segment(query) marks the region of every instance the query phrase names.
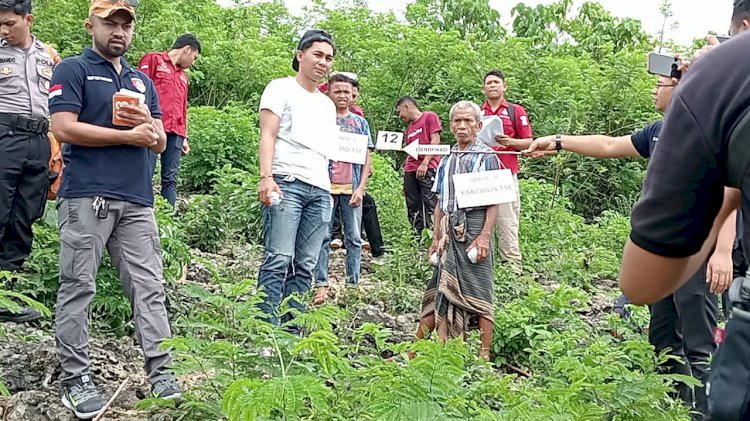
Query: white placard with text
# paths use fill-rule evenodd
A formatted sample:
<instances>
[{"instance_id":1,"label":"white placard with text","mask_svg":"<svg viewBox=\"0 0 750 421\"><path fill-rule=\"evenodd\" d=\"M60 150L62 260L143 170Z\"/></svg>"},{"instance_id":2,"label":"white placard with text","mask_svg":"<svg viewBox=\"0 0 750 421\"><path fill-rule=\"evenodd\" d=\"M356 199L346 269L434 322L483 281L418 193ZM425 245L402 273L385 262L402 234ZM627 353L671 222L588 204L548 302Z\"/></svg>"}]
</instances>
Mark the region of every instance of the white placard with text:
<instances>
[{"instance_id":1,"label":"white placard with text","mask_svg":"<svg viewBox=\"0 0 750 421\"><path fill-rule=\"evenodd\" d=\"M315 110L321 105L309 98L298 98L291 104L293 117L291 136L292 140L328 158L334 153L331 139L335 139L340 131L336 121L335 111L331 113L321 113L321 114L310 112L311 109Z\"/></svg>"},{"instance_id":2,"label":"white placard with text","mask_svg":"<svg viewBox=\"0 0 750 421\"><path fill-rule=\"evenodd\" d=\"M379 131L377 134L376 147L377 150L394 150L398 151L402 150L404 134L400 132Z\"/></svg>"},{"instance_id":3,"label":"white placard with text","mask_svg":"<svg viewBox=\"0 0 750 421\"><path fill-rule=\"evenodd\" d=\"M355 164L364 165L366 161L368 147L369 137L365 135L356 134L345 132L340 132L337 140L331 151L330 159L334 161L351 163Z\"/></svg>"},{"instance_id":4,"label":"white placard with text","mask_svg":"<svg viewBox=\"0 0 750 421\"><path fill-rule=\"evenodd\" d=\"M458 207L462 209L467 208L480 207L513 202L517 199L517 189L515 181L510 170L506 169L488 171L453 175L452 179L454 186Z\"/></svg>"}]
</instances>

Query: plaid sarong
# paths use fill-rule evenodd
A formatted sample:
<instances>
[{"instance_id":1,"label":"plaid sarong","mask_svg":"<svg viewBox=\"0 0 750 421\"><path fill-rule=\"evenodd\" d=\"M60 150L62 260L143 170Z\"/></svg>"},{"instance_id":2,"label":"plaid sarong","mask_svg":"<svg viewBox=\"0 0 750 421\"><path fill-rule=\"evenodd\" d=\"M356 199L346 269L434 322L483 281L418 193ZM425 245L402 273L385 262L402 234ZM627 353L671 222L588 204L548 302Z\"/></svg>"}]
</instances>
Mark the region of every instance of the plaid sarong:
<instances>
[{"instance_id":1,"label":"plaid sarong","mask_svg":"<svg viewBox=\"0 0 750 421\"><path fill-rule=\"evenodd\" d=\"M425 317L435 313L435 330L439 332L441 328L446 329L449 338L462 337L469 329L469 317L475 315L494 321L493 304L493 261L491 253L482 263L474 264L468 259L467 248L481 231L484 225L486 209L482 208L466 212L460 211L447 215L437 225L443 232L443 241L438 249L441 257L424 294L421 317Z\"/></svg>"}]
</instances>

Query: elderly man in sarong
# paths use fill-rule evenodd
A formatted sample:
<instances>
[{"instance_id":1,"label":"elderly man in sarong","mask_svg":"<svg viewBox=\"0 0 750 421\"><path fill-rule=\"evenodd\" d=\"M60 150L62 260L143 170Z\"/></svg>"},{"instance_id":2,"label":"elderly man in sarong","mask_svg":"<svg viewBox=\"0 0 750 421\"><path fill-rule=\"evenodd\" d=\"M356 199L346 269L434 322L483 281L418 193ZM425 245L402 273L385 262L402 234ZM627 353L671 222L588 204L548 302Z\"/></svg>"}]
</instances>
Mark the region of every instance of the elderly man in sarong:
<instances>
[{"instance_id":1,"label":"elderly man in sarong","mask_svg":"<svg viewBox=\"0 0 750 421\"><path fill-rule=\"evenodd\" d=\"M458 209L452 177L457 174L496 170L500 169L500 162L492 149L476 138L481 126L481 109L476 103L461 100L450 109L450 128L457 142L449 155L443 158L438 168L433 190L438 196L438 203L435 210L435 225L432 244L427 256L437 253L438 261L436 268L424 294L420 325L417 335L418 340L435 330L442 340L465 336L469 329L470 320L477 320L480 331L481 347L480 356L489 359L493 327L493 266L491 238L498 211L498 205L474 208ZM476 249L475 264L469 254L472 249Z\"/></svg>"}]
</instances>

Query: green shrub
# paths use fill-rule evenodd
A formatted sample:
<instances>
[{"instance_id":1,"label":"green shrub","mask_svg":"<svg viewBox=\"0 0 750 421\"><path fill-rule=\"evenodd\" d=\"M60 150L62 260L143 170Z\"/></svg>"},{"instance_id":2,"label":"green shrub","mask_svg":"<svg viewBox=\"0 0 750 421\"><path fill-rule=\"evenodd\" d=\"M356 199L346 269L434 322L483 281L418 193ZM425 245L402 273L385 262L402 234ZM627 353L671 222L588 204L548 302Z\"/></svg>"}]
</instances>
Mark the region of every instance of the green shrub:
<instances>
[{"instance_id":1,"label":"green shrub","mask_svg":"<svg viewBox=\"0 0 750 421\"><path fill-rule=\"evenodd\" d=\"M179 177L181 186L190 192L207 193L211 190L214 178L211 173L227 165L256 174L258 170L258 142L259 138L257 116L252 112L248 112L246 108L229 107L219 110L208 107L194 107L189 109L189 140L191 151L182 161Z\"/></svg>"},{"instance_id":2,"label":"green shrub","mask_svg":"<svg viewBox=\"0 0 750 421\"><path fill-rule=\"evenodd\" d=\"M258 176L250 172L234 168L230 164L209 173L212 185L210 194L193 196L187 211L183 216L185 223L185 231L189 244L202 250L212 252L216 252L229 241L248 242L254 245L262 241L262 227L261 206L256 193L258 181Z\"/></svg>"}]
</instances>

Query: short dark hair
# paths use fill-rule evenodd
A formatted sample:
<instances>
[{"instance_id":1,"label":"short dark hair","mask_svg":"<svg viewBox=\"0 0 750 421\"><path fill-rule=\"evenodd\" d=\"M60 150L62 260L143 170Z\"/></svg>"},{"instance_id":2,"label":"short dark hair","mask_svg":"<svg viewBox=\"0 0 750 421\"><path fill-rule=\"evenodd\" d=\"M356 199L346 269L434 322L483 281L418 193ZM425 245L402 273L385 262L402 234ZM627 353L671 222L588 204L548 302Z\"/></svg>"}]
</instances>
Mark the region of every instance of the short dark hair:
<instances>
[{"instance_id":1,"label":"short dark hair","mask_svg":"<svg viewBox=\"0 0 750 421\"><path fill-rule=\"evenodd\" d=\"M396 104L396 108L406 104L411 104L418 108L418 106L417 102L413 97L409 96L404 96L399 99Z\"/></svg>"},{"instance_id":2,"label":"short dark hair","mask_svg":"<svg viewBox=\"0 0 750 421\"><path fill-rule=\"evenodd\" d=\"M733 7L732 23L739 24L745 19L750 19L750 0L735 0Z\"/></svg>"},{"instance_id":3,"label":"short dark hair","mask_svg":"<svg viewBox=\"0 0 750 421\"><path fill-rule=\"evenodd\" d=\"M329 89L330 91L330 89L334 83L348 83L353 86L354 86L354 80L350 78L343 74L338 73L333 75L328 79Z\"/></svg>"},{"instance_id":4,"label":"short dark hair","mask_svg":"<svg viewBox=\"0 0 750 421\"><path fill-rule=\"evenodd\" d=\"M494 76L499 78L504 82L505 82L505 78L504 74L501 70L497 69L492 69L494 70L491 70L484 76L483 83L486 82L487 78L491 76Z\"/></svg>"},{"instance_id":5,"label":"short dark hair","mask_svg":"<svg viewBox=\"0 0 750 421\"><path fill-rule=\"evenodd\" d=\"M360 88L360 84L357 79L352 79L352 86L358 89Z\"/></svg>"},{"instance_id":6,"label":"short dark hair","mask_svg":"<svg viewBox=\"0 0 750 421\"><path fill-rule=\"evenodd\" d=\"M11 11L18 15L23 17L32 13L32 4L31 0L0 0L0 11Z\"/></svg>"},{"instance_id":7,"label":"short dark hair","mask_svg":"<svg viewBox=\"0 0 750 421\"><path fill-rule=\"evenodd\" d=\"M179 36L176 40L172 48L173 49L179 49L184 47L189 46L200 54L201 52L201 45L197 37L192 34L187 33Z\"/></svg>"}]
</instances>

